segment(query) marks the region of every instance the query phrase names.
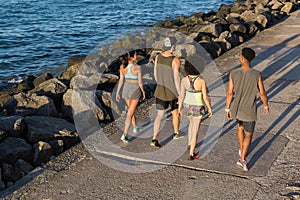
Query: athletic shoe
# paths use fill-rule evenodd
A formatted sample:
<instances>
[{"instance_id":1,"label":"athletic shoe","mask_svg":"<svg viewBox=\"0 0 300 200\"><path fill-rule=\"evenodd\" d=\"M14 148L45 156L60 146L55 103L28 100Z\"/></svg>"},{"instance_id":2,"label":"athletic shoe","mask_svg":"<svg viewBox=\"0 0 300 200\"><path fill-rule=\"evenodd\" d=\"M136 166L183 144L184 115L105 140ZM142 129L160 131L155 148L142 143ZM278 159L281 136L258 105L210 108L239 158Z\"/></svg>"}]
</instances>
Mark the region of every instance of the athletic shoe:
<instances>
[{"instance_id":1,"label":"athletic shoe","mask_svg":"<svg viewBox=\"0 0 300 200\"><path fill-rule=\"evenodd\" d=\"M139 132L142 128L142 126L138 126L135 128L133 128L133 133L135 133Z\"/></svg>"},{"instance_id":2,"label":"athletic shoe","mask_svg":"<svg viewBox=\"0 0 300 200\"><path fill-rule=\"evenodd\" d=\"M126 135L122 134L121 139L123 142L128 143L129 141L128 135Z\"/></svg>"},{"instance_id":3,"label":"athletic shoe","mask_svg":"<svg viewBox=\"0 0 300 200\"><path fill-rule=\"evenodd\" d=\"M192 160L197 159L201 156L197 153L193 153L195 154L189 156L189 160Z\"/></svg>"},{"instance_id":4,"label":"athletic shoe","mask_svg":"<svg viewBox=\"0 0 300 200\"><path fill-rule=\"evenodd\" d=\"M151 144L149 145L156 147L156 148L160 148L161 146L158 141L159 140L152 140Z\"/></svg>"},{"instance_id":5,"label":"athletic shoe","mask_svg":"<svg viewBox=\"0 0 300 200\"><path fill-rule=\"evenodd\" d=\"M186 135L179 133L174 133L173 135L173 139L180 139L184 137Z\"/></svg>"},{"instance_id":6,"label":"athletic shoe","mask_svg":"<svg viewBox=\"0 0 300 200\"><path fill-rule=\"evenodd\" d=\"M247 172L248 171L247 162L246 160L242 160L240 158L236 164L239 165L237 166L243 169L243 171Z\"/></svg>"}]
</instances>

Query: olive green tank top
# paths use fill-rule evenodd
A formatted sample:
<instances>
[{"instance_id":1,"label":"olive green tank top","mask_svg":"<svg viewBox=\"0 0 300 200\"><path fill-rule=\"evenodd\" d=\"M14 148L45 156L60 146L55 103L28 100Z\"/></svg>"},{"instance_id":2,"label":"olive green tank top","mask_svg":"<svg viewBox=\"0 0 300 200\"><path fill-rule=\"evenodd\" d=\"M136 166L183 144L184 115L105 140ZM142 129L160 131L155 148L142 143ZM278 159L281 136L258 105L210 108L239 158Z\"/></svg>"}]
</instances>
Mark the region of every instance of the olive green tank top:
<instances>
[{"instance_id":1,"label":"olive green tank top","mask_svg":"<svg viewBox=\"0 0 300 200\"><path fill-rule=\"evenodd\" d=\"M175 57L176 56L163 57L165 56L159 55L158 55L157 59L156 74L157 84L154 95L155 97L160 99L164 101L172 101L178 98L178 93L176 89L174 78L174 73L172 67L172 62Z\"/></svg>"},{"instance_id":2,"label":"olive green tank top","mask_svg":"<svg viewBox=\"0 0 300 200\"><path fill-rule=\"evenodd\" d=\"M257 99L256 99L258 91L258 81L260 74L260 72L256 70L252 69L248 70L237 69L232 71L231 74L234 86L234 98L232 108L231 106L232 117L239 120L244 121L256 121L257 117L257 110L256 105Z\"/></svg>"}]
</instances>

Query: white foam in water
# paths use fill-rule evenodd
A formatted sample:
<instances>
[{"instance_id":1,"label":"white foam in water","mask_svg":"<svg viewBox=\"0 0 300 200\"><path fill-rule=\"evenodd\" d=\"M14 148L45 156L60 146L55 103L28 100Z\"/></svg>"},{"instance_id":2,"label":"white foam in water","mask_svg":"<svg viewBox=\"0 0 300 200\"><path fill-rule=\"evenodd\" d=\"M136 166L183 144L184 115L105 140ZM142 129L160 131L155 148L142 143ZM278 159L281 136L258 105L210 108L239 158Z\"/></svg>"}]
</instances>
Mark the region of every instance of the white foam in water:
<instances>
[{"instance_id":1,"label":"white foam in water","mask_svg":"<svg viewBox=\"0 0 300 200\"><path fill-rule=\"evenodd\" d=\"M22 77L18 77L14 78L8 81L9 84L13 84L22 82L23 81Z\"/></svg>"}]
</instances>

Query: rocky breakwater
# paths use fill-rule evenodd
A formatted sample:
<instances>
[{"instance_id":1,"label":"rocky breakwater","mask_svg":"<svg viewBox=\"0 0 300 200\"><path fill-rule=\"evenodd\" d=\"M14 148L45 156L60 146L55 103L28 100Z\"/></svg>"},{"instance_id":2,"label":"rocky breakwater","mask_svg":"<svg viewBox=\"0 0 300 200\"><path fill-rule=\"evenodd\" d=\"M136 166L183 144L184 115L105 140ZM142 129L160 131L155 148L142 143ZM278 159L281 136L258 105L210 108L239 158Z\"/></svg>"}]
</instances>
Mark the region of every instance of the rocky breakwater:
<instances>
[{"instance_id":1,"label":"rocky breakwater","mask_svg":"<svg viewBox=\"0 0 300 200\"><path fill-rule=\"evenodd\" d=\"M250 39L263 30L273 25L281 20L295 10L299 8L300 4L300 0L248 0L244 1L240 0L230 5L221 5L217 12L212 11L208 13L199 12L187 17L181 16L173 20L164 20L154 25L155 27L159 27L177 30L187 35L191 35L195 40L202 45L211 56L213 59L221 55L221 54Z\"/></svg>"},{"instance_id":2,"label":"rocky breakwater","mask_svg":"<svg viewBox=\"0 0 300 200\"><path fill-rule=\"evenodd\" d=\"M122 112L125 108L125 103L116 105L113 92L119 77L120 57L128 50L136 49L138 54L138 64L142 65L143 80L147 99L152 98L155 86L153 75L153 64L154 56L161 51L159 46L166 35L154 31L150 31L146 34L134 36L129 35L122 39L117 40L114 44L103 46L88 56L82 56L69 59L67 69L55 75L46 73L36 77L32 75L24 79L17 87L5 92L0 92L0 191L11 185L28 173L35 167L40 166L69 148L78 143L80 139L75 127L73 115L74 108L72 98L77 89L92 91L95 95L93 110L101 126L108 129L115 128L111 122L122 116ZM189 17L179 17L173 20L166 20L158 23L153 26L170 29L170 34L176 37L179 41L183 41L176 46L175 54L181 57L182 62L187 57L191 56L200 51L193 45L195 41L202 45L213 58L249 39L259 32L282 19L294 10L299 8L299 1L261 0L249 1L238 1L231 5L222 5L217 12L197 13ZM152 48L146 45L154 42ZM106 132L111 135L115 130ZM89 85L92 79L94 84Z\"/></svg>"}]
</instances>

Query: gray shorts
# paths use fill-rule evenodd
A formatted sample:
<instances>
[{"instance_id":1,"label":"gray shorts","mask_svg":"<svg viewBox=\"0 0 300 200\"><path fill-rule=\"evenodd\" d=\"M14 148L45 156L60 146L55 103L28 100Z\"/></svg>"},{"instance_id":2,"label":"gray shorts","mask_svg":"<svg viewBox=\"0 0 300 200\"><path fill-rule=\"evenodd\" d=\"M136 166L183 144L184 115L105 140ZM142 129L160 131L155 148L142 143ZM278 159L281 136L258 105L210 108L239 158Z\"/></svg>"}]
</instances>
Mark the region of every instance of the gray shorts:
<instances>
[{"instance_id":1,"label":"gray shorts","mask_svg":"<svg viewBox=\"0 0 300 200\"><path fill-rule=\"evenodd\" d=\"M256 122L255 121L249 122L248 122L237 120L240 125L243 126L243 127L245 131L246 132L250 133L254 133L255 126Z\"/></svg>"},{"instance_id":2,"label":"gray shorts","mask_svg":"<svg viewBox=\"0 0 300 200\"><path fill-rule=\"evenodd\" d=\"M125 82L123 88L122 94L122 98L127 99L136 100L134 99L139 99L141 96L141 91L139 85L136 83L131 83Z\"/></svg>"}]
</instances>

